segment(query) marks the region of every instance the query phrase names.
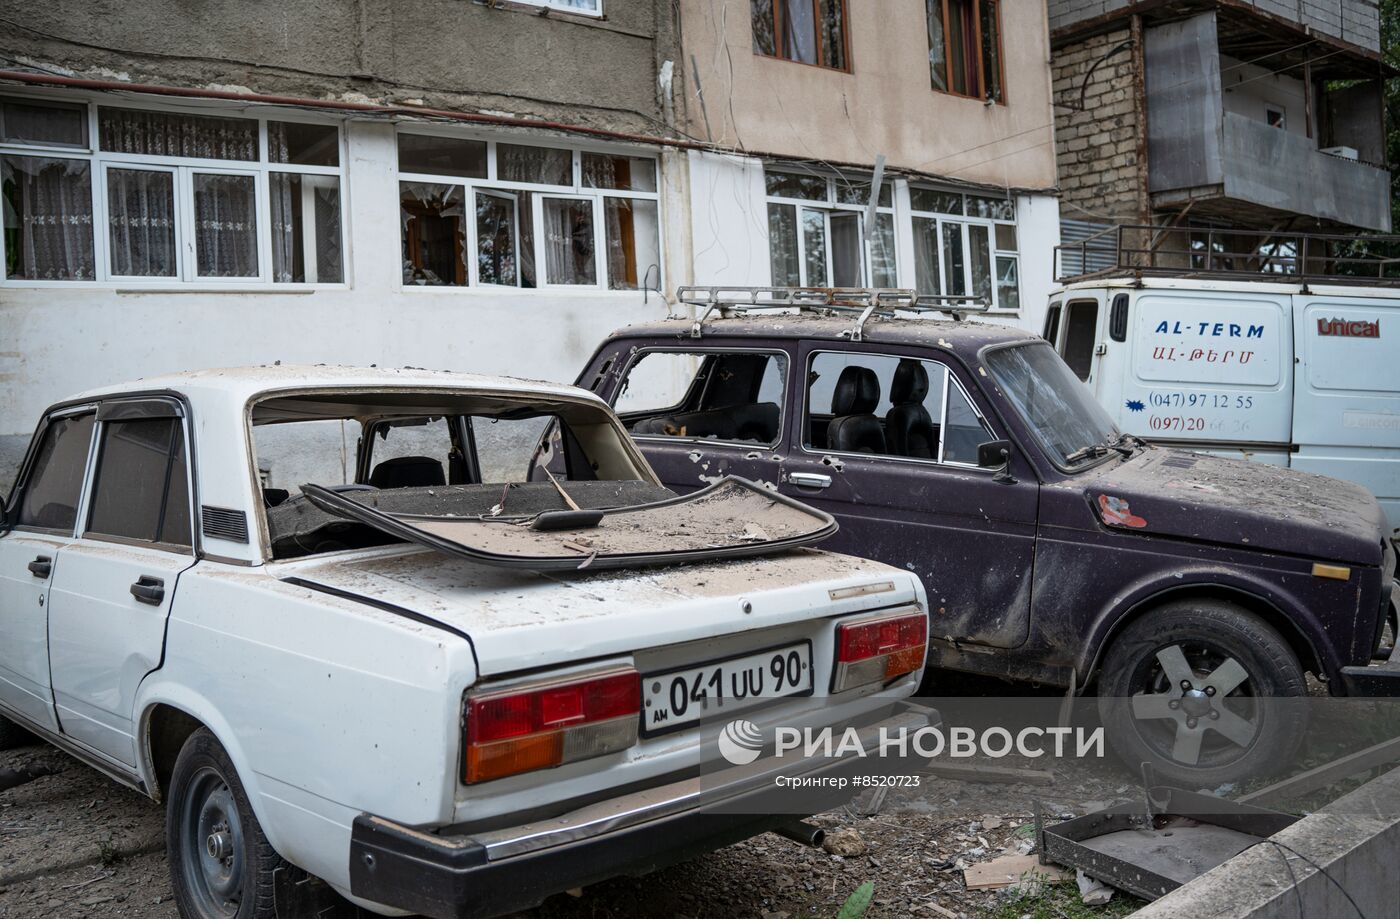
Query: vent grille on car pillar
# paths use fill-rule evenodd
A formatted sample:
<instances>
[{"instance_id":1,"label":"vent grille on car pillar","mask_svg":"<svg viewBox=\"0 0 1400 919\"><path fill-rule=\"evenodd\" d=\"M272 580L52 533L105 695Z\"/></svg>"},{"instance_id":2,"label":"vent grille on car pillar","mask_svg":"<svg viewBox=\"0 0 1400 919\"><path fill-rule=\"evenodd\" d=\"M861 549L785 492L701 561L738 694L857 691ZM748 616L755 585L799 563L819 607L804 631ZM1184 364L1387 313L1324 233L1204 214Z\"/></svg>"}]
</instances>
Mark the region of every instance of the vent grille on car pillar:
<instances>
[{"instance_id":1,"label":"vent grille on car pillar","mask_svg":"<svg viewBox=\"0 0 1400 919\"><path fill-rule=\"evenodd\" d=\"M231 509L206 506L201 507L202 532L205 537L244 543L249 543L248 527L246 515L241 511Z\"/></svg>"}]
</instances>

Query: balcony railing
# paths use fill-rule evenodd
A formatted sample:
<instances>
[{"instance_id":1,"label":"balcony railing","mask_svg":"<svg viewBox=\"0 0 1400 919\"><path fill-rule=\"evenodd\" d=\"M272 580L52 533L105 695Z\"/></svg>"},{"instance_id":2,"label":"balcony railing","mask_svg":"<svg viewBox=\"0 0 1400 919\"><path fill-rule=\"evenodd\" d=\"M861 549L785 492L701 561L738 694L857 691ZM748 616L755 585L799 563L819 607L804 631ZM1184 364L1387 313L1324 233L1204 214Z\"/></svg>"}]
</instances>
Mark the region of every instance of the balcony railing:
<instances>
[{"instance_id":1,"label":"balcony railing","mask_svg":"<svg viewBox=\"0 0 1400 919\"><path fill-rule=\"evenodd\" d=\"M1055 250L1055 271L1057 279L1064 282L1102 277L1155 276L1236 278L1266 282L1303 283L1320 282L1400 287L1400 235L1372 235L1360 236L1161 226L1123 225L1108 228L1077 242L1058 245Z\"/></svg>"}]
</instances>

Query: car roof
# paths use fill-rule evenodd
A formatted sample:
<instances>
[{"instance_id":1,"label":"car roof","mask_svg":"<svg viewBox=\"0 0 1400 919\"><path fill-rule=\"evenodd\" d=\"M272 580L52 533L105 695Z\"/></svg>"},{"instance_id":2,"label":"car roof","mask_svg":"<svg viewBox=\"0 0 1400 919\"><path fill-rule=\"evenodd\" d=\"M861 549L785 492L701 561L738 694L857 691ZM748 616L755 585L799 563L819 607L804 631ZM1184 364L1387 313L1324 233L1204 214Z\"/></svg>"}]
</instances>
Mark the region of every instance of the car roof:
<instances>
[{"instance_id":1,"label":"car roof","mask_svg":"<svg viewBox=\"0 0 1400 919\"><path fill-rule=\"evenodd\" d=\"M75 402L122 396L127 394L171 391L193 397L243 403L257 399L262 395L290 390L315 389L371 390L380 389L448 389L590 399L602 403L595 395L574 386L520 378L409 368L394 368L283 364L208 369L159 375L87 390L62 401Z\"/></svg>"},{"instance_id":2,"label":"car roof","mask_svg":"<svg viewBox=\"0 0 1400 919\"><path fill-rule=\"evenodd\" d=\"M855 315L814 315L810 313L747 311L739 315L708 319L704 322L699 339L690 337L695 321L688 319L671 319L658 322L629 325L613 333L609 340L632 338L676 338L682 343L698 346L720 339L806 339L845 342L858 321ZM918 346L934 346L971 356L986 345L1039 340L1037 335L1008 325L972 320L937 320L922 318L889 318L873 316L862 325L862 340L866 342Z\"/></svg>"}]
</instances>

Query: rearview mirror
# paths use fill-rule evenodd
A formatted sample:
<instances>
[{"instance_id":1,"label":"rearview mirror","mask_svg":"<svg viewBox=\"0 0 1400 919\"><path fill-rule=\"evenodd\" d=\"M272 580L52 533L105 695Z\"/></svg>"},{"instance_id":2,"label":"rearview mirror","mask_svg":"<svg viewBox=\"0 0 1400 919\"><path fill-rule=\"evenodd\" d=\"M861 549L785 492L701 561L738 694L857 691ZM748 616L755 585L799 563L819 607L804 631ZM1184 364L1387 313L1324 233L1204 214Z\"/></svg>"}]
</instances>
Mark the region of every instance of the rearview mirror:
<instances>
[{"instance_id":1,"label":"rearview mirror","mask_svg":"<svg viewBox=\"0 0 1400 919\"><path fill-rule=\"evenodd\" d=\"M998 440L978 444L977 465L982 468L997 469L1003 468L1009 463L1010 442L1006 440Z\"/></svg>"}]
</instances>

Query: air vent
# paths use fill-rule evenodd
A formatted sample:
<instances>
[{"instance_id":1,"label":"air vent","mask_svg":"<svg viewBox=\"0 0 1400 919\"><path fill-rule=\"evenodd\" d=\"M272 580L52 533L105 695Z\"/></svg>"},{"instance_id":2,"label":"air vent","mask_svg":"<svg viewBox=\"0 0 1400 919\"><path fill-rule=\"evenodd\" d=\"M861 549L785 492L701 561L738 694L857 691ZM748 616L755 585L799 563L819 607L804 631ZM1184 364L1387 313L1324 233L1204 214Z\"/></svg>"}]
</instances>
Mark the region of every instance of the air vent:
<instances>
[{"instance_id":1,"label":"air vent","mask_svg":"<svg viewBox=\"0 0 1400 919\"><path fill-rule=\"evenodd\" d=\"M1167 467L1185 469L1194 467L1199 459L1196 456L1184 453L1174 453L1167 456L1161 460L1160 465Z\"/></svg>"},{"instance_id":2,"label":"air vent","mask_svg":"<svg viewBox=\"0 0 1400 919\"><path fill-rule=\"evenodd\" d=\"M201 507L202 532L205 537L243 543L249 543L248 527L246 515L241 511L231 509L206 506Z\"/></svg>"}]
</instances>

